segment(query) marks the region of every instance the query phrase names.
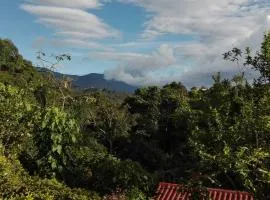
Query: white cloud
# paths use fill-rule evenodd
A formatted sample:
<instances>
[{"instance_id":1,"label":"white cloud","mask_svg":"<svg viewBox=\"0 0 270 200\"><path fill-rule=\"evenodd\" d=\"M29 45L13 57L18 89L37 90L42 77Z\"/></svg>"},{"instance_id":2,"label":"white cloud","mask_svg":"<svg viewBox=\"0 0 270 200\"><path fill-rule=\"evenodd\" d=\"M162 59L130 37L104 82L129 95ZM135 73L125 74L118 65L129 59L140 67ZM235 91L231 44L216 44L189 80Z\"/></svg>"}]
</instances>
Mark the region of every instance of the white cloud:
<instances>
[{"instance_id":1,"label":"white cloud","mask_svg":"<svg viewBox=\"0 0 270 200\"><path fill-rule=\"evenodd\" d=\"M71 8L84 8L82 9L91 8L97 8L102 4L98 1L100 0L27 0L27 2L39 4L46 5L51 5L64 7Z\"/></svg>"},{"instance_id":2,"label":"white cloud","mask_svg":"<svg viewBox=\"0 0 270 200\"><path fill-rule=\"evenodd\" d=\"M95 50L112 51L115 49L108 47L96 42L87 42L82 40L74 39L64 39L60 40L56 39L52 39L51 42L52 46L57 47L64 47L77 48L84 49Z\"/></svg>"},{"instance_id":3,"label":"white cloud","mask_svg":"<svg viewBox=\"0 0 270 200\"><path fill-rule=\"evenodd\" d=\"M93 49L98 49L102 52L91 53L90 58L93 59L116 61L117 65L112 69L105 72L106 78L121 80L136 85L164 83L175 80L180 81L189 85L196 84L202 84L210 79L212 73L217 71L228 72L229 75L238 70L236 66L222 60L222 53L230 49L235 46L243 47L250 45L255 48L258 48L262 38L263 33L270 28L270 0L114 0L114 1L133 4L144 8L148 15L147 21L143 25L144 29L141 34L141 41L128 41L122 44L108 44L108 49L94 41L106 38L113 38L120 37L121 33L110 26L93 14L85 10L87 9L99 8L103 2L110 2L109 0L105 1L95 0L80 0L76 1L66 0L31 0L32 4L26 4L22 5L22 9L37 16L38 22L55 30L54 36L61 39L61 41L54 40L56 45L76 46L80 48ZM175 35L186 35L193 36L192 39L182 42L175 39L168 45L159 40L160 36L165 36ZM133 52L139 49L154 44L161 44L160 48L153 52L147 54ZM110 47L130 49L133 53L108 52ZM161 72L176 66L180 69L174 74L163 73ZM159 77L155 75L159 73Z\"/></svg>"},{"instance_id":4,"label":"white cloud","mask_svg":"<svg viewBox=\"0 0 270 200\"><path fill-rule=\"evenodd\" d=\"M168 67L177 63L176 59L174 55L173 47L164 44L160 46L157 50L149 54L130 53L110 52L101 52L91 53L89 56L90 59L113 60L120 62L119 66L115 68L105 71L105 78L110 79L114 79L123 81L127 83L135 85L139 85L152 84L154 79L151 78L151 73L157 70Z\"/></svg>"},{"instance_id":5,"label":"white cloud","mask_svg":"<svg viewBox=\"0 0 270 200\"><path fill-rule=\"evenodd\" d=\"M144 7L152 16L149 21L145 23L145 30L142 37L149 38L153 38L163 34L191 34L208 39L214 36L216 40L224 37L232 37L233 40L236 36L246 37L250 36L255 28L261 25L257 23L259 22L269 14L270 2L266 0L208 0L135 0L120 0L121 2L132 3Z\"/></svg>"},{"instance_id":6,"label":"white cloud","mask_svg":"<svg viewBox=\"0 0 270 200\"><path fill-rule=\"evenodd\" d=\"M114 51L114 48L106 46L96 42L90 42L82 40L76 39L50 39L43 36L40 36L33 40L33 42L32 47L36 49L42 49L50 47L61 48L61 47L65 48L76 49L85 49L93 51L94 50L110 51ZM75 51L71 54L74 55Z\"/></svg>"},{"instance_id":7,"label":"white cloud","mask_svg":"<svg viewBox=\"0 0 270 200\"><path fill-rule=\"evenodd\" d=\"M101 39L111 37L117 37L121 34L118 31L112 28L96 16L90 13L80 9L69 8L50 6L36 5L24 4L20 7L24 10L28 12L38 16L38 22L42 24L55 29L57 35L66 36L70 38L92 38Z\"/></svg>"},{"instance_id":8,"label":"white cloud","mask_svg":"<svg viewBox=\"0 0 270 200\"><path fill-rule=\"evenodd\" d=\"M157 81L164 82L174 80L181 81L188 84L195 83L201 84L205 77L211 78L211 73L218 71L224 72L228 71L230 75L240 70L235 65L222 60L222 54L233 47L237 46L243 48L250 45L255 48L259 48L263 33L270 28L269 16L270 12L270 0L117 0L123 3L131 3L143 7L150 14L150 18L144 25L144 30L141 37L147 41L152 40L158 40L160 35L188 35L193 36L193 40L182 42L175 41L174 49L175 55L178 59L177 65L182 69L172 77L165 74L163 77L159 77ZM153 75L151 78L154 83L157 80ZM201 77L196 79L193 77Z\"/></svg>"},{"instance_id":9,"label":"white cloud","mask_svg":"<svg viewBox=\"0 0 270 200\"><path fill-rule=\"evenodd\" d=\"M34 15L37 17L37 22L53 30L54 32L51 37L40 37L35 39L33 43L33 48L54 47L65 47L75 49L99 50L106 51L112 51L113 48L104 46L95 40L101 40L107 38L115 38L120 37L121 33L107 24L101 19L95 15L85 10L91 8L99 8L101 4L100 0L56 0L28 0L26 4L22 4L20 8L25 11Z\"/></svg>"}]
</instances>

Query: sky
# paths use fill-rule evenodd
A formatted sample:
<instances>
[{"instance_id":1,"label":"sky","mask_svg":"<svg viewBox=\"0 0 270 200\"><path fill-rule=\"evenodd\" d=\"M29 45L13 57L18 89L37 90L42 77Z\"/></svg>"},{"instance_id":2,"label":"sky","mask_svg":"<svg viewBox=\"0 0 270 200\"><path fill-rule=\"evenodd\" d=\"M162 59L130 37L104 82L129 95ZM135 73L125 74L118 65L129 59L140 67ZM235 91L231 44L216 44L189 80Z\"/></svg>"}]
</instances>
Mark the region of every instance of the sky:
<instances>
[{"instance_id":1,"label":"sky","mask_svg":"<svg viewBox=\"0 0 270 200\"><path fill-rule=\"evenodd\" d=\"M241 66L223 60L222 54L234 47L243 48L249 46L258 50L264 33L270 29L270 0L0 0L0 38L7 38L13 41L25 58L31 60L35 65L39 65L36 59L36 52L42 51L49 55L54 55L66 53L71 55L72 60L61 64L57 67L57 71L68 74L81 75L91 73L104 73L106 79L112 79L122 81L135 86L162 85L174 81L181 82L189 87L193 86L210 85L212 73L221 72L226 77L244 70Z\"/></svg>"}]
</instances>

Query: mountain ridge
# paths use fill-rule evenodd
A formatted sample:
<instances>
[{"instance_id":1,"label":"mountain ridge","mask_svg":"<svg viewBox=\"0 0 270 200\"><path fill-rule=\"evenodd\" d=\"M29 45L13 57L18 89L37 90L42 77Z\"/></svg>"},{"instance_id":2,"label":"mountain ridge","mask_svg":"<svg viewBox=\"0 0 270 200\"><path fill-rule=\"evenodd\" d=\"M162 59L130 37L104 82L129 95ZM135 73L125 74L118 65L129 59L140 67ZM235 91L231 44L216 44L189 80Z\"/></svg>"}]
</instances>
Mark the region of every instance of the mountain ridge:
<instances>
[{"instance_id":1,"label":"mountain ridge","mask_svg":"<svg viewBox=\"0 0 270 200\"><path fill-rule=\"evenodd\" d=\"M73 87L81 89L87 89L91 88L100 89L104 89L112 91L119 92L133 93L137 88L136 86L133 86L121 81L113 80L106 80L104 74L95 73L91 73L84 75L73 75L65 74L58 72L53 72L56 78L59 78L65 76L65 77L69 77L72 81L72 83ZM43 72L50 71L49 69L43 68L38 68L38 71Z\"/></svg>"}]
</instances>

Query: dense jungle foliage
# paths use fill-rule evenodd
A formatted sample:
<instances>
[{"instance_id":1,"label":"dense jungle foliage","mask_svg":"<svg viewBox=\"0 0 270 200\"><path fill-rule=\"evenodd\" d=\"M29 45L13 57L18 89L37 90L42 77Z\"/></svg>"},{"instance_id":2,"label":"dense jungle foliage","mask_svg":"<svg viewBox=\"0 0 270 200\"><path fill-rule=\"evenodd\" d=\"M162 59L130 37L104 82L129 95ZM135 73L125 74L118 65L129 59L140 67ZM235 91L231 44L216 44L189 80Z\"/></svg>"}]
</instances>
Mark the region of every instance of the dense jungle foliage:
<instances>
[{"instance_id":1,"label":"dense jungle foliage","mask_svg":"<svg viewBox=\"0 0 270 200\"><path fill-rule=\"evenodd\" d=\"M73 200L94 199L120 199L143 200L154 196L157 184L161 181L174 182L199 187L217 187L251 192L258 199L269 199L270 183L270 34L266 34L259 52L252 52L248 47L245 51L235 48L224 54L224 59L235 62L243 61L243 65L257 71L259 75L252 84L246 80L244 74L237 75L230 80L222 78L219 72L213 76L213 85L208 88L203 87L187 90L183 84L174 82L161 87L154 86L138 89L132 96L103 91L79 91L72 88L67 78L56 79L49 71L45 73L38 72L31 62L25 60L11 41L4 39L0 39L0 199L68 199ZM46 54L40 52L37 57L51 68L62 61L71 59L68 55L63 54L55 57L55 63L46 62Z\"/></svg>"}]
</instances>

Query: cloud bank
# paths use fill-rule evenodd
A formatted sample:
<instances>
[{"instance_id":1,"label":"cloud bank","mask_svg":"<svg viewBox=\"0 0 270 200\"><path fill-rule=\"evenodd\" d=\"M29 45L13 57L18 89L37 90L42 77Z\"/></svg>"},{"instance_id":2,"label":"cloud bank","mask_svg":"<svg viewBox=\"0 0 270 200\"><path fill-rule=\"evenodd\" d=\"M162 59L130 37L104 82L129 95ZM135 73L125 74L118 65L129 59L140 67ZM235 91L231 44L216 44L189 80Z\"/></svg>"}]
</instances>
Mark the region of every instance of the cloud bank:
<instances>
[{"instance_id":1,"label":"cloud bank","mask_svg":"<svg viewBox=\"0 0 270 200\"><path fill-rule=\"evenodd\" d=\"M196 38L186 42L179 42L175 41L170 50L177 57L177 64L181 69L173 74L157 78L160 83L172 81L181 81L189 85L198 85L208 83L212 73L219 71L229 74L240 71L239 67L222 60L222 54L226 51L236 46L243 47L247 45L258 48L265 31L269 30L270 26L270 0L172 0L119 0L120 2L133 4L144 8L151 16L149 20L145 22L143 31L141 35L142 40L146 42L159 40L160 37L166 35L188 35ZM137 66L141 65L141 61L133 61L129 63L123 62L115 69L107 73L115 76L110 76L127 82L141 84L143 79L147 82L157 82L156 77L148 75L150 73L144 73L144 67L141 67L141 73L130 73L134 70L125 70L125 76L119 77L117 73L112 73L116 71L120 72L127 68L134 68L139 71ZM168 65L163 65L164 68L168 68Z\"/></svg>"},{"instance_id":2,"label":"cloud bank","mask_svg":"<svg viewBox=\"0 0 270 200\"><path fill-rule=\"evenodd\" d=\"M108 52L101 52L91 53L89 56L90 59L99 59L104 60L104 59L117 61L121 64L117 67L104 72L105 78L110 79L121 80L134 85L145 85L152 84L156 81L151 78L151 73L164 68L165 66L169 66L173 65L177 63L177 61L174 55L173 48L165 44L160 46L157 50L149 54L130 53Z\"/></svg>"}]
</instances>

